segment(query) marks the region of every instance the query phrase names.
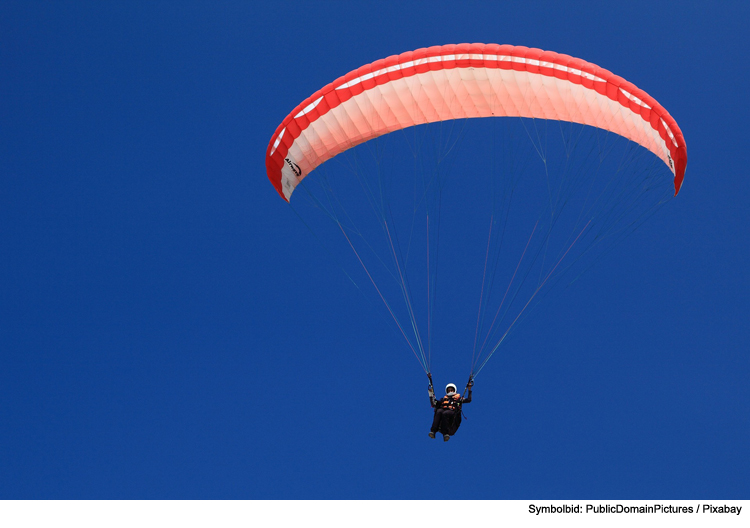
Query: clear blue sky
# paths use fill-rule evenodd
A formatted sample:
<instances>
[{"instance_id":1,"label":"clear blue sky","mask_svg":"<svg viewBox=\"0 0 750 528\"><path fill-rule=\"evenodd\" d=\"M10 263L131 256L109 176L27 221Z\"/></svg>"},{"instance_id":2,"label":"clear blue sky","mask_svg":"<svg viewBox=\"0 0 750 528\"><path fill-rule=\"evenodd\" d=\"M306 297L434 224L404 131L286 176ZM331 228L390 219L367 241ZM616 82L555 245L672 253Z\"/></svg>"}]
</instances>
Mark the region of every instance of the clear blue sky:
<instances>
[{"instance_id":1,"label":"clear blue sky","mask_svg":"<svg viewBox=\"0 0 750 528\"><path fill-rule=\"evenodd\" d=\"M457 499L557 498L750 498L750 326L750 260L746 129L750 8L745 3L657 2L404 2L3 2L0 9L0 467L0 498L241 498L304 499L434 498L450 483ZM682 193L561 296L550 296L483 370L464 426L448 444L426 438L431 417L424 374L403 342L372 311L268 182L264 165L265 149L277 125L302 99L349 70L383 57L426 46L462 42L494 42L537 47L581 57L619 74L653 95L675 118L686 137L689 161ZM464 383L466 372L443 372L436 381Z\"/></svg>"}]
</instances>

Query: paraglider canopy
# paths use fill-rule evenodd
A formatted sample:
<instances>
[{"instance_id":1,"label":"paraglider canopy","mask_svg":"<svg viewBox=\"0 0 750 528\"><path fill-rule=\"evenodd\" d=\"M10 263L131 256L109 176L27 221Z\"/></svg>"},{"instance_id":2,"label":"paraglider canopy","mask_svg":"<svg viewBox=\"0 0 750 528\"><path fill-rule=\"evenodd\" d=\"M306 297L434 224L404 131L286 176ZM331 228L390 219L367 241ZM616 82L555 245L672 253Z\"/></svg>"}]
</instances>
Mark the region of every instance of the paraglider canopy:
<instances>
[{"instance_id":1,"label":"paraglider canopy","mask_svg":"<svg viewBox=\"0 0 750 528\"><path fill-rule=\"evenodd\" d=\"M389 57L358 68L316 92L293 110L279 125L268 146L266 160L268 177L281 196L288 201L298 183L323 162L354 146L389 132L420 124L463 118L501 116L552 119L589 125L610 131L638 143L658 156L673 171L675 195L680 191L687 161L685 140L675 121L659 103L645 92L618 76L591 63L562 54L519 46L488 44L462 44L430 47Z\"/></svg>"}]
</instances>

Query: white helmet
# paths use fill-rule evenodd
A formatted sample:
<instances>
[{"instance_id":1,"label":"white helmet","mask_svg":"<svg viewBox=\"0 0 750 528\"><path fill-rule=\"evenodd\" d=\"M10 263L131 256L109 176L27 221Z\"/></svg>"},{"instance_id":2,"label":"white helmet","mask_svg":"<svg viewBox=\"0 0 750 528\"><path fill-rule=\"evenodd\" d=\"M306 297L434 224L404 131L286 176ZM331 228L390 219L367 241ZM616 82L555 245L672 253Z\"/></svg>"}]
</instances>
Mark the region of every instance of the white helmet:
<instances>
[{"instance_id":1,"label":"white helmet","mask_svg":"<svg viewBox=\"0 0 750 528\"><path fill-rule=\"evenodd\" d=\"M456 387L456 385L452 383L449 383L446 387L446 394L453 392L457 392ZM451 389L453 390L450 390Z\"/></svg>"}]
</instances>

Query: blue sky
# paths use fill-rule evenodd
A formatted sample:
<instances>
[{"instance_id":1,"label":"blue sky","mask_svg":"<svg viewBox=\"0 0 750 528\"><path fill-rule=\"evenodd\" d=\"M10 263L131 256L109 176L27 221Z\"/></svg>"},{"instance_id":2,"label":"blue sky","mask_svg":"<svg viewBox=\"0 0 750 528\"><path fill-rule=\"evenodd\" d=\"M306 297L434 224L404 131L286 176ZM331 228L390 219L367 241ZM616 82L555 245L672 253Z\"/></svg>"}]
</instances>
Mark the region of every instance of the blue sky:
<instances>
[{"instance_id":1,"label":"blue sky","mask_svg":"<svg viewBox=\"0 0 750 528\"><path fill-rule=\"evenodd\" d=\"M746 124L750 113L741 89L750 81L747 59L749 9L745 3L631 2L618 6L600 3L382 2L367 3L229 2L4 2L0 8L0 247L0 498L433 499L444 485L454 483L456 499L578 498L745 499L750 495L750 357L748 353L750 298ZM493 42L538 47L577 56L615 72L653 95L679 123L688 144L688 167L682 193L565 292L545 299L483 371L461 430L448 444L426 438L431 419L424 374L399 336L380 319L267 181L264 164L265 149L277 125L300 101L342 74L380 58L425 46L462 42ZM435 372L437 385L466 382L464 370Z\"/></svg>"}]
</instances>

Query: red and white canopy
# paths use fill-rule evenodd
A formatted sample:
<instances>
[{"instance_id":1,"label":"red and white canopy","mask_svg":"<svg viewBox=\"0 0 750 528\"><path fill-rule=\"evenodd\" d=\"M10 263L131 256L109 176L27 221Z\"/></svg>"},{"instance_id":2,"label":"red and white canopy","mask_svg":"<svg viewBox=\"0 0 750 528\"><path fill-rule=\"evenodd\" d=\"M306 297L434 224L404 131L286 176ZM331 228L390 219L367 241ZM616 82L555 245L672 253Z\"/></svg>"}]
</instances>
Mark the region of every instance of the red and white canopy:
<instances>
[{"instance_id":1,"label":"red and white canopy","mask_svg":"<svg viewBox=\"0 0 750 528\"><path fill-rule=\"evenodd\" d=\"M679 192L684 176L687 160L685 141L677 123L656 100L632 84L604 69L580 59L552 52L517 46L489 44L460 44L430 47L389 57L361 67L329 84L305 100L286 117L273 135L266 152L266 165L268 177L281 196L288 201L297 184L319 165L348 149L383 134L416 125L452 119L499 116L536 118L566 121L593 126L616 133L645 147L665 162L674 174L675 195Z\"/></svg>"}]
</instances>

